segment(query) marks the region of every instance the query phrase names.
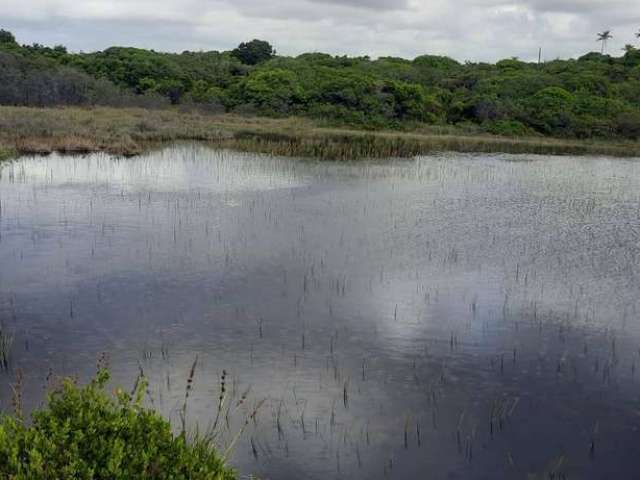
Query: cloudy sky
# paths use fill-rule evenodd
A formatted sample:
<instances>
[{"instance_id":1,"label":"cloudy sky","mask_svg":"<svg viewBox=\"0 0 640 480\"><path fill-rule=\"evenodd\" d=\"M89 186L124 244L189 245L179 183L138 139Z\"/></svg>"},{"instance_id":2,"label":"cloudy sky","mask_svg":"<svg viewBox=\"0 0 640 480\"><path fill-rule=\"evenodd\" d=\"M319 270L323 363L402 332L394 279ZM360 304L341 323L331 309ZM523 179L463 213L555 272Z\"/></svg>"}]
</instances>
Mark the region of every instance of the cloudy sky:
<instances>
[{"instance_id":1,"label":"cloudy sky","mask_svg":"<svg viewBox=\"0 0 640 480\"><path fill-rule=\"evenodd\" d=\"M244 40L258 38L269 40L281 54L292 55L307 51L323 51L336 54L368 54L373 57L391 55L411 58L422 53L445 54L460 60L480 61L515 56L525 59L535 59L540 46L546 59L579 55L600 48L595 40L596 32L611 28L615 39L609 43L609 52L616 55L626 43L639 43L633 34L640 29L640 0L255 0L0 0L0 27L13 31L21 43L63 44L75 51L99 50L113 45L134 46L170 51L195 50L228 50Z\"/></svg>"}]
</instances>

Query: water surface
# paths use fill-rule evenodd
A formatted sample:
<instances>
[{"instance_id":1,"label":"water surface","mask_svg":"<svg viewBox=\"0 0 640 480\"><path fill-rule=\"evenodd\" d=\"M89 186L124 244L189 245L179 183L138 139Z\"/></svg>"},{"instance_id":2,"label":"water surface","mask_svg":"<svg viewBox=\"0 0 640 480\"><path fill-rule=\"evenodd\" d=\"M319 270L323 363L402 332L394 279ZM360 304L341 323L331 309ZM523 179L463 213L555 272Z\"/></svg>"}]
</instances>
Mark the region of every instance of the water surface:
<instances>
[{"instance_id":1,"label":"water surface","mask_svg":"<svg viewBox=\"0 0 640 480\"><path fill-rule=\"evenodd\" d=\"M96 359L105 351L116 384L131 386L141 368L151 381L148 401L178 424L188 372L197 356L198 364L186 421L205 427L214 418L223 369L232 409L227 437L233 436L259 400L266 400L238 442L232 462L244 474L255 473L266 479L387 478L499 479L532 478L634 478L640 470L640 388L637 377L640 358L640 161L566 157L447 155L378 162L338 163L267 157L182 145L134 159L118 159L106 155L27 157L0 167L0 320L14 338L10 369L0 374L0 408L10 410L11 388L19 368L25 373L25 402L29 408L39 405L48 376L75 375L86 381L95 370Z\"/></svg>"}]
</instances>

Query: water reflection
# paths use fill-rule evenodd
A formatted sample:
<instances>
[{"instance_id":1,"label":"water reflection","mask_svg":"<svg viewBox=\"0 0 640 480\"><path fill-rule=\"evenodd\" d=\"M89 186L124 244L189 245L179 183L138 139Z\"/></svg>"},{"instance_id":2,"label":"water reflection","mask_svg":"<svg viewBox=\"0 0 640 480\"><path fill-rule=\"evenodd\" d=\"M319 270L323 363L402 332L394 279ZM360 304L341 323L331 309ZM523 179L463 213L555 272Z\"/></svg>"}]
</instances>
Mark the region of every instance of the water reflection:
<instances>
[{"instance_id":1,"label":"water reflection","mask_svg":"<svg viewBox=\"0 0 640 480\"><path fill-rule=\"evenodd\" d=\"M49 371L88 378L101 351L107 351L117 383L131 384L141 366L151 378L154 405L176 421L188 372L196 354L199 359L189 421L205 425L214 416L219 377L225 368L237 397L251 386L251 399L268 399L236 450L234 465L265 478L422 478L550 478L631 478L640 465L636 459L639 343L640 163L631 160L455 155L381 162L344 164L284 159L215 151L199 146L178 146L140 158L123 160L106 156L25 158L0 169L0 319L15 334L11 371L0 374L0 406L9 408L10 384L18 366L26 372L26 402L36 406Z\"/></svg>"}]
</instances>

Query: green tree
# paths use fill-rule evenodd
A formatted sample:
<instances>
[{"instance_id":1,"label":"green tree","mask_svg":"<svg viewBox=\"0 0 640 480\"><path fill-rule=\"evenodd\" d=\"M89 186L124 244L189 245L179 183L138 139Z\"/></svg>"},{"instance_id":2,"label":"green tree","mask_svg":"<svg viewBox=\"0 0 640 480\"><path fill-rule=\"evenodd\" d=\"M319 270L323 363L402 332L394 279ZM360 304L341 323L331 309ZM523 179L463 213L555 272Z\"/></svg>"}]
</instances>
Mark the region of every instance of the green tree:
<instances>
[{"instance_id":1,"label":"green tree","mask_svg":"<svg viewBox=\"0 0 640 480\"><path fill-rule=\"evenodd\" d=\"M576 103L576 99L574 95L562 88L558 87L548 87L541 90L525 101L527 105L527 110L528 114L527 121L538 130L547 134L571 134L575 123L575 116L573 112Z\"/></svg>"},{"instance_id":2,"label":"green tree","mask_svg":"<svg viewBox=\"0 0 640 480\"><path fill-rule=\"evenodd\" d=\"M2 29L0 29L0 44L15 44L17 43L13 34L10 32L6 30Z\"/></svg>"},{"instance_id":3,"label":"green tree","mask_svg":"<svg viewBox=\"0 0 640 480\"><path fill-rule=\"evenodd\" d=\"M184 85L180 81L176 79L169 79L163 81L158 84L157 91L162 94L169 98L170 102L173 104L178 104L183 95L185 91Z\"/></svg>"},{"instance_id":4,"label":"green tree","mask_svg":"<svg viewBox=\"0 0 640 480\"><path fill-rule=\"evenodd\" d=\"M249 65L256 65L270 59L275 56L276 53L272 46L267 42L262 40L255 39L249 42L244 42L231 52L231 55L239 60L243 63Z\"/></svg>"},{"instance_id":5,"label":"green tree","mask_svg":"<svg viewBox=\"0 0 640 480\"><path fill-rule=\"evenodd\" d=\"M263 112L271 114L281 114L289 112L298 104L302 101L303 93L301 88L294 73L290 71L281 69L269 69L257 71L249 76L244 83L242 91L242 103L252 104L260 108Z\"/></svg>"},{"instance_id":6,"label":"green tree","mask_svg":"<svg viewBox=\"0 0 640 480\"><path fill-rule=\"evenodd\" d=\"M444 118L444 112L440 104L434 97L429 95L423 86L397 81L388 81L382 91L389 94L393 97L393 117L399 120L412 120L430 123L436 123L440 121Z\"/></svg>"},{"instance_id":7,"label":"green tree","mask_svg":"<svg viewBox=\"0 0 640 480\"><path fill-rule=\"evenodd\" d=\"M157 82L152 78L146 77L140 78L140 80L136 89L137 93L155 92L158 88Z\"/></svg>"}]
</instances>

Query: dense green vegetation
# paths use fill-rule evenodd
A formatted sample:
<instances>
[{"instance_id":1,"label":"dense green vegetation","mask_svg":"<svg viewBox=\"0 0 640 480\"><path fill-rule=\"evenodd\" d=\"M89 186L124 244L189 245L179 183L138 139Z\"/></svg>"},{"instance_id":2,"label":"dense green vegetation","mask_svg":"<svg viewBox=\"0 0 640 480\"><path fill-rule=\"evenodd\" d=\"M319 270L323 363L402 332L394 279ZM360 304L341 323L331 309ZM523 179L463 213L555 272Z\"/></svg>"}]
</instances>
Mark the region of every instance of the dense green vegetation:
<instances>
[{"instance_id":1,"label":"dense green vegetation","mask_svg":"<svg viewBox=\"0 0 640 480\"><path fill-rule=\"evenodd\" d=\"M154 412L141 407L141 399L146 387L143 381L139 381L133 396L118 390L114 400L103 391L110 375L102 369L91 383L81 388L67 379L61 389L50 395L47 407L34 413L32 425L26 425L18 408L15 416L0 416L0 479L35 480L68 479L83 480L166 479L233 480L236 475L224 466L223 462L209 443L202 441L187 441L185 435L174 436L169 423Z\"/></svg>"},{"instance_id":2,"label":"dense green vegetation","mask_svg":"<svg viewBox=\"0 0 640 480\"><path fill-rule=\"evenodd\" d=\"M349 125L367 128L392 128L409 129L421 124L470 126L491 133L508 136L538 135L580 138L621 138L636 139L640 137L640 50L629 46L620 58L592 52L578 59L556 60L540 64L508 59L495 63L460 63L450 58L426 55L410 60L399 58L337 57L320 53L309 53L294 57L277 56L269 43L256 40L241 45L231 52L202 52L162 53L134 48L113 47L96 53L69 53L64 47L20 46L8 31L0 34L0 104L10 105L91 104L119 105L137 102L158 107L166 103L194 106L207 111L278 116L302 115L339 125Z\"/></svg>"}]
</instances>

